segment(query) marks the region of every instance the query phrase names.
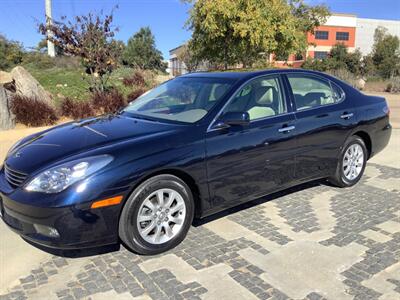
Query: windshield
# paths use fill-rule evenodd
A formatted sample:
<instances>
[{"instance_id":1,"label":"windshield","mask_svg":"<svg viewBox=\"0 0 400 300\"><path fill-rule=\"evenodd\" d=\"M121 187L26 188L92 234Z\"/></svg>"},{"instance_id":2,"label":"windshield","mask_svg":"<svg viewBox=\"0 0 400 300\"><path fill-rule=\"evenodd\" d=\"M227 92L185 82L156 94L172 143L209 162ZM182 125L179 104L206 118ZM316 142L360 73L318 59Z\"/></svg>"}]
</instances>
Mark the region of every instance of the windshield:
<instances>
[{"instance_id":1,"label":"windshield","mask_svg":"<svg viewBox=\"0 0 400 300\"><path fill-rule=\"evenodd\" d=\"M170 120L189 123L193 123L203 118L225 94L233 84L233 80L222 78L209 78L183 77L171 80L151 90L132 102L122 111L129 113L162 119Z\"/></svg>"}]
</instances>

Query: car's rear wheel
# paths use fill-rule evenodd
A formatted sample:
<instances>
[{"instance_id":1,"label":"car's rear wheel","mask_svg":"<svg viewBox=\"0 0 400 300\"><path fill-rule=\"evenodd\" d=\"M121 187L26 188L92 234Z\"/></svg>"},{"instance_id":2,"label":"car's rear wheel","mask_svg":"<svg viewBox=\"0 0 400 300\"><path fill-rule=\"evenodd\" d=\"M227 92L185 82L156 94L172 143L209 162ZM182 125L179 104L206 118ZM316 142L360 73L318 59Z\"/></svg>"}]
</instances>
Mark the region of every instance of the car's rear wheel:
<instances>
[{"instance_id":1,"label":"car's rear wheel","mask_svg":"<svg viewBox=\"0 0 400 300\"><path fill-rule=\"evenodd\" d=\"M358 182L361 178L363 174L365 169L368 156L368 152L364 142L360 137L356 136L351 136L346 142L340 155L335 175L328 180L339 187L347 187L352 186Z\"/></svg>"},{"instance_id":2,"label":"car's rear wheel","mask_svg":"<svg viewBox=\"0 0 400 300\"><path fill-rule=\"evenodd\" d=\"M129 249L140 254L151 255L160 253L168 250L179 244L185 237L191 225L194 213L194 206L193 197L190 189L185 182L173 175L159 175L145 181L134 191L127 201L124 207L120 218L119 227L119 234L121 239Z\"/></svg>"}]
</instances>

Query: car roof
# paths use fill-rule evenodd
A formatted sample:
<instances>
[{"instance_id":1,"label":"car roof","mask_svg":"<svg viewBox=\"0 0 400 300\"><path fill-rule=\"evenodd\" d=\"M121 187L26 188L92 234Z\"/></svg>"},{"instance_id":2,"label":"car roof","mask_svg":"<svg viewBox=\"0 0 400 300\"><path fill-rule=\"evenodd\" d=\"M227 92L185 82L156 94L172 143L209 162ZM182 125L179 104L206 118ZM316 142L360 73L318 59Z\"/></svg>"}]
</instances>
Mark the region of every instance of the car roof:
<instances>
[{"instance_id":1,"label":"car roof","mask_svg":"<svg viewBox=\"0 0 400 300\"><path fill-rule=\"evenodd\" d=\"M326 76L326 74L316 71L307 70L303 69L294 69L286 68L284 69L269 69L253 71L244 71L212 72L195 72L186 74L178 76L183 78L190 77L218 78L231 79L237 80L244 79L248 79L256 76L280 73L305 73L322 75Z\"/></svg>"}]
</instances>

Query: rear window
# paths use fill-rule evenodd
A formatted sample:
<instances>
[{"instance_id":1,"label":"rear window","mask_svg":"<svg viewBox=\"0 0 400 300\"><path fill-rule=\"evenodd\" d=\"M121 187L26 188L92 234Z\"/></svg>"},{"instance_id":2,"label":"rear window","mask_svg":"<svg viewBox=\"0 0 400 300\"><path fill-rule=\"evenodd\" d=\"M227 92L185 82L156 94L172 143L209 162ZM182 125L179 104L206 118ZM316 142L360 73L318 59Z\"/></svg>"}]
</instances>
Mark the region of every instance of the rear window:
<instances>
[{"instance_id":1,"label":"rear window","mask_svg":"<svg viewBox=\"0 0 400 300\"><path fill-rule=\"evenodd\" d=\"M327 105L333 104L337 103L341 101L343 97L343 93L341 89L336 85L327 80L321 79L317 77L306 76L298 75L288 75L288 79L294 96L297 110L302 110Z\"/></svg>"}]
</instances>

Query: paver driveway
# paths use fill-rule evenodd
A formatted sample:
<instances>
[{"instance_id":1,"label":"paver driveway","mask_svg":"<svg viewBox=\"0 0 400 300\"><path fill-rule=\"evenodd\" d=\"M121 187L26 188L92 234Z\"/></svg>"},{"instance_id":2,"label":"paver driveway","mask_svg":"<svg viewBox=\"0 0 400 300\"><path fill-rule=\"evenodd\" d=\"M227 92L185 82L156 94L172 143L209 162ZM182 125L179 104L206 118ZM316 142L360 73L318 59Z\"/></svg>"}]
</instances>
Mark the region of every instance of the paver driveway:
<instances>
[{"instance_id":1,"label":"paver driveway","mask_svg":"<svg viewBox=\"0 0 400 300\"><path fill-rule=\"evenodd\" d=\"M135 255L122 248L118 251L81 258L66 258L48 256L34 270L24 269L25 276L12 284L0 287L0 299L152 299L354 299L400 299L400 178L399 155L393 145L399 149L399 135L397 131L393 137L397 140L386 153L391 153L385 165L380 163L386 152L381 154L381 159L368 164L363 180L353 188L340 189L319 183L310 184L259 200L191 228L186 240L172 251L155 257ZM1 266L0 276L5 276L11 269Z\"/></svg>"}]
</instances>

